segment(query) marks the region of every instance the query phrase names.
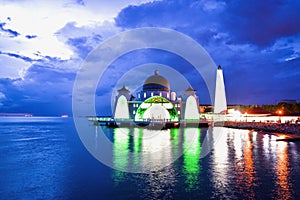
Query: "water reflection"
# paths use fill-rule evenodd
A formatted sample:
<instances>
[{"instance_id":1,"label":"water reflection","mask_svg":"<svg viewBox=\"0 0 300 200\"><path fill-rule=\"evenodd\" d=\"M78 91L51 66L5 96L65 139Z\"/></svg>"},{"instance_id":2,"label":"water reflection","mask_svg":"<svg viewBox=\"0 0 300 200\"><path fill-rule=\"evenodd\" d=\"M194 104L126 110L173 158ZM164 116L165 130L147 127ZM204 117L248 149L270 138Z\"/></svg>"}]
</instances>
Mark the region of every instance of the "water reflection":
<instances>
[{"instance_id":1,"label":"water reflection","mask_svg":"<svg viewBox=\"0 0 300 200\"><path fill-rule=\"evenodd\" d=\"M266 168L271 169L265 173L269 173L273 174L276 162L276 155L277 157L276 150L276 143L277 143L275 139L272 135L264 134L263 133L262 138L263 143L262 141L263 152L262 152L264 157Z\"/></svg>"},{"instance_id":2,"label":"water reflection","mask_svg":"<svg viewBox=\"0 0 300 200\"><path fill-rule=\"evenodd\" d=\"M226 191L229 186L228 183L229 185L228 175L231 173L228 171L231 164L228 160L228 154L227 133L227 129L220 127L214 127L212 134L213 142L212 159L211 168L212 172L211 173L213 184L215 191L213 195L213 198L219 198L220 193L221 194L226 194ZM222 198L228 198L230 197L226 196Z\"/></svg>"},{"instance_id":3,"label":"water reflection","mask_svg":"<svg viewBox=\"0 0 300 200\"><path fill-rule=\"evenodd\" d=\"M113 142L114 140L113 157L114 157L113 162L115 166L118 166L125 169L128 167L129 162L128 158L129 150L129 131L131 131L127 128L116 128L115 130L114 128ZM124 177L125 173L121 171L115 170L114 173L115 184L119 184L119 182L124 181Z\"/></svg>"},{"instance_id":4,"label":"water reflection","mask_svg":"<svg viewBox=\"0 0 300 200\"><path fill-rule=\"evenodd\" d=\"M275 142L275 136L246 130L239 130L220 127L214 127L212 132L207 132L207 129L192 128L178 129L171 129L158 131L138 128L131 129L125 128L119 128L113 129L112 139L113 145L113 164L119 168L124 169L129 168L133 169L136 166L145 166L149 164L168 162L175 160L172 164L158 171L154 169L147 174L138 174L132 175L128 173L115 170L113 172L113 180L116 187L123 187L128 181L138 179L138 184L137 189L143 194L159 198L164 197L172 198L172 194L177 190L181 190L188 194L195 192L198 194L209 194L209 198L224 199L254 199L258 197L268 198L276 196L277 199L290 199L294 197L291 175L291 153L298 154L297 148L293 146L293 152L289 152L289 144L285 142ZM205 159L201 159L201 152L203 148L203 135L210 139L211 151ZM293 162L300 162L295 158ZM171 191L166 192L166 190L175 190Z\"/></svg>"},{"instance_id":5,"label":"water reflection","mask_svg":"<svg viewBox=\"0 0 300 200\"><path fill-rule=\"evenodd\" d=\"M201 134L200 129L196 128L186 128L184 131L184 140L183 147L184 145L183 162L183 173L184 173L186 177L186 181L184 182L188 185L187 186L186 190L189 191L198 189L199 179L199 174L201 170L200 158L201 150L200 136Z\"/></svg>"},{"instance_id":6,"label":"water reflection","mask_svg":"<svg viewBox=\"0 0 300 200\"><path fill-rule=\"evenodd\" d=\"M247 194L247 198L250 199L255 199L255 191L254 191L256 176L255 178L256 173L254 164L253 151L253 140L251 139L252 135L252 131L238 131L240 132L234 135L236 135L235 139L236 141L234 142L241 144L241 146L236 146L235 150L238 152L243 149L243 156L239 153L236 154L236 162L235 166L236 178L236 184L238 189L240 193L245 194ZM256 133L255 136L256 138Z\"/></svg>"},{"instance_id":7,"label":"water reflection","mask_svg":"<svg viewBox=\"0 0 300 200\"><path fill-rule=\"evenodd\" d=\"M290 162L288 154L288 144L285 142L278 142L276 148L277 161L276 163L275 172L277 177L276 184L277 187L275 192L277 195L277 199L285 200L287 199L291 199L292 197L292 190L290 176L291 171L290 170L290 165L289 167Z\"/></svg>"},{"instance_id":8,"label":"water reflection","mask_svg":"<svg viewBox=\"0 0 300 200\"><path fill-rule=\"evenodd\" d=\"M206 133L207 129L172 129L156 133L150 132L146 133L143 129L113 129L105 128L105 135L100 131L100 127L89 126L91 131L86 134L83 142L90 144L93 150L98 152L105 150L105 154L111 161L112 165L119 165L125 168L166 159L168 157L175 159L173 163L157 171L151 171L146 174L121 172L102 165L88 155L70 124L59 125L51 119L49 123L31 124L2 122L0 138L1 145L0 150L1 155L0 186L1 199L31 199L33 196L38 199L85 199L89 198L122 199L251 199L299 199L300 193L300 170L300 142L277 142L275 135L223 128L214 128L214 133ZM201 156L205 150L203 139L205 135L212 147L210 153L203 160ZM103 138L111 141L112 148L103 148ZM157 152L152 156L145 150Z\"/></svg>"},{"instance_id":9,"label":"water reflection","mask_svg":"<svg viewBox=\"0 0 300 200\"><path fill-rule=\"evenodd\" d=\"M172 153L173 156L175 157L179 157L181 155L182 149L180 145L181 141L179 137L180 136L179 129L171 129L170 137L173 148L174 146Z\"/></svg>"},{"instance_id":10,"label":"water reflection","mask_svg":"<svg viewBox=\"0 0 300 200\"><path fill-rule=\"evenodd\" d=\"M142 129L135 128L133 132L134 132L133 136L133 140L134 146L133 144L134 158L134 165L138 165L140 162L140 157L139 155L142 150L142 148L143 134Z\"/></svg>"}]
</instances>

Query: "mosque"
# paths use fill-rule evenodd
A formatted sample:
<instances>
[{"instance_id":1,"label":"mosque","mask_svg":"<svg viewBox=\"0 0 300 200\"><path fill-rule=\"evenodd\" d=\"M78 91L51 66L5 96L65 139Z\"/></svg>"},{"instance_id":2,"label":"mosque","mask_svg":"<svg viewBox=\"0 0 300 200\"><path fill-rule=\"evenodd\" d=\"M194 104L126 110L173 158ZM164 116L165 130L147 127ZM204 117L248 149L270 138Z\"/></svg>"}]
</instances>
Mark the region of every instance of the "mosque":
<instances>
[{"instance_id":1,"label":"mosque","mask_svg":"<svg viewBox=\"0 0 300 200\"><path fill-rule=\"evenodd\" d=\"M117 121L132 120L136 122L168 122L193 121L200 121L199 101L195 90L189 86L185 91L185 94L181 95L177 95L175 91L171 90L170 83L165 77L160 75L158 70L155 70L153 75L149 76L144 82L141 90L134 95L124 86L118 90L118 95L116 96L114 118ZM216 87L224 86L222 70L220 66L219 66L217 74L217 80ZM219 94L216 93L216 98L225 98L225 90ZM215 104L215 109L220 110L228 109L222 103L221 107ZM222 78L218 77L221 73ZM215 100L217 104L219 103Z\"/></svg>"}]
</instances>

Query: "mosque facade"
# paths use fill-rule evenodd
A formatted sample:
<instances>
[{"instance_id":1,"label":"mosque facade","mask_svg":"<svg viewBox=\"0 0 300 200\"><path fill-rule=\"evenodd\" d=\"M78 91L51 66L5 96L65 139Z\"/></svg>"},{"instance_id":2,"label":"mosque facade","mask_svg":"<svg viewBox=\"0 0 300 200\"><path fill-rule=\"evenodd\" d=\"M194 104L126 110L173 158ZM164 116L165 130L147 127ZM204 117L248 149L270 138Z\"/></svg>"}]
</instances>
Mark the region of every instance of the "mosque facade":
<instances>
[{"instance_id":1,"label":"mosque facade","mask_svg":"<svg viewBox=\"0 0 300 200\"><path fill-rule=\"evenodd\" d=\"M200 116L199 109L199 103L198 98L196 94L196 90L190 87L188 87L183 95L178 95L176 91L172 91L169 81L163 76L159 75L159 71L155 70L153 75L149 76L144 82L141 90L134 94L131 94L129 90L124 86L118 90L118 95L116 96L115 111L114 116L115 120L123 120L146 121L154 121L177 122L183 120L199 120Z\"/></svg>"}]
</instances>

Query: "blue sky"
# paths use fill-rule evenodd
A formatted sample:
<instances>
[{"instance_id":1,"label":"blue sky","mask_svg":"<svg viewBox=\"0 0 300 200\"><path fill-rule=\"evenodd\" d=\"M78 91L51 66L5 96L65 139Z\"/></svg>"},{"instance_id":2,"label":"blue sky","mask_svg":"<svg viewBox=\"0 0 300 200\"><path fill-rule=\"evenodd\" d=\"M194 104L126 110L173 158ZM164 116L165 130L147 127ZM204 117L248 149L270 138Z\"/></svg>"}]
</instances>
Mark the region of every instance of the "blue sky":
<instances>
[{"instance_id":1,"label":"blue sky","mask_svg":"<svg viewBox=\"0 0 300 200\"><path fill-rule=\"evenodd\" d=\"M216 65L220 64L223 68L228 104L268 104L284 99L292 99L300 101L300 20L300 0L240 0L216 1L202 0L198 1L184 0L159 0L85 1L66 0L62 1L5 1L0 2L0 112L27 112L36 115L52 115L71 114L72 94L74 81L81 64L92 50L108 38L123 31L143 27L160 27L173 29L189 36L203 46L213 59ZM180 58L166 53L151 50L136 52L124 56L111 65L112 72L119 70L124 73L130 69L129 65L136 66L148 62L154 62L173 67L184 75L198 92L200 103L210 103L205 86L193 70L186 71L188 63ZM97 100L106 102L98 103L98 114L108 114L110 110L111 91L117 79L108 70L104 87L97 90Z\"/></svg>"}]
</instances>

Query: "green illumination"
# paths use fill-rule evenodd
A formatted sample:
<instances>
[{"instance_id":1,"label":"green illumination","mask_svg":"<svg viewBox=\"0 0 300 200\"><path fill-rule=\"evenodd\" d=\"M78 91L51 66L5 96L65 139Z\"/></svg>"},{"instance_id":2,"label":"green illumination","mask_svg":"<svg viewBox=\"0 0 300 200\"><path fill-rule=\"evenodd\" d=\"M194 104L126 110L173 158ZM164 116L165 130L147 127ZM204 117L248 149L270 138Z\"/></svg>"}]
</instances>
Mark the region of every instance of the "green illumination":
<instances>
[{"instance_id":1,"label":"green illumination","mask_svg":"<svg viewBox=\"0 0 300 200\"><path fill-rule=\"evenodd\" d=\"M172 103L163 97L159 96L154 96L147 99L141 104L137 110L135 118L135 121L140 121L147 120L144 116L145 113L149 108L150 110L153 105L160 105L165 109L166 109L170 116L170 120L173 121L178 121L178 114L176 109Z\"/></svg>"},{"instance_id":2,"label":"green illumination","mask_svg":"<svg viewBox=\"0 0 300 200\"><path fill-rule=\"evenodd\" d=\"M134 130L133 141L133 146L134 160L134 164L135 166L139 166L140 165L140 161L142 149L143 133L143 129L139 128L135 128Z\"/></svg>"},{"instance_id":3,"label":"green illumination","mask_svg":"<svg viewBox=\"0 0 300 200\"><path fill-rule=\"evenodd\" d=\"M151 97L145 100L144 103L169 103L169 102L166 98L159 96L155 96Z\"/></svg>"},{"instance_id":4,"label":"green illumination","mask_svg":"<svg viewBox=\"0 0 300 200\"><path fill-rule=\"evenodd\" d=\"M173 153L172 151L174 157L178 157L179 149L179 129L177 128L173 128L172 130L171 128L170 136L172 144L173 149Z\"/></svg>"},{"instance_id":5,"label":"green illumination","mask_svg":"<svg viewBox=\"0 0 300 200\"><path fill-rule=\"evenodd\" d=\"M133 138L134 137L133 141L134 145L134 152L141 152L142 147L142 143L143 129L139 128L135 128L134 130L134 134Z\"/></svg>"},{"instance_id":6,"label":"green illumination","mask_svg":"<svg viewBox=\"0 0 300 200\"><path fill-rule=\"evenodd\" d=\"M141 105L137 110L135 118L136 121L142 120L143 118L143 116L145 112L147 109L143 108L142 107L143 104L141 104Z\"/></svg>"},{"instance_id":7,"label":"green illumination","mask_svg":"<svg viewBox=\"0 0 300 200\"><path fill-rule=\"evenodd\" d=\"M189 186L185 189L188 191L196 190L200 188L198 188L199 180L199 174L201 170L200 162L201 146L200 139L201 133L199 128L186 128L184 132L184 141L183 146L184 150L183 157L183 171L186 177L186 181L184 182Z\"/></svg>"},{"instance_id":8,"label":"green illumination","mask_svg":"<svg viewBox=\"0 0 300 200\"><path fill-rule=\"evenodd\" d=\"M178 141L179 129L177 128L173 128L172 130L171 128L171 132L170 135L171 133L171 137L172 143L176 146L178 146Z\"/></svg>"},{"instance_id":9,"label":"green illumination","mask_svg":"<svg viewBox=\"0 0 300 200\"><path fill-rule=\"evenodd\" d=\"M170 115L172 120L177 121L178 121L178 115L177 111L173 105L173 108L172 109L168 109Z\"/></svg>"},{"instance_id":10,"label":"green illumination","mask_svg":"<svg viewBox=\"0 0 300 200\"><path fill-rule=\"evenodd\" d=\"M115 167L118 168L122 169L126 169L128 165L129 143L129 131L131 131L127 128L115 128L114 131L114 135L113 137L114 141L113 146L114 144L113 153L113 162ZM125 180L125 173L121 171L115 170L113 176L116 184L118 184L123 181Z\"/></svg>"}]
</instances>

